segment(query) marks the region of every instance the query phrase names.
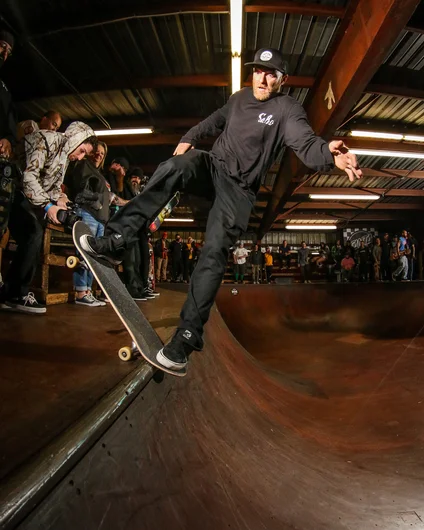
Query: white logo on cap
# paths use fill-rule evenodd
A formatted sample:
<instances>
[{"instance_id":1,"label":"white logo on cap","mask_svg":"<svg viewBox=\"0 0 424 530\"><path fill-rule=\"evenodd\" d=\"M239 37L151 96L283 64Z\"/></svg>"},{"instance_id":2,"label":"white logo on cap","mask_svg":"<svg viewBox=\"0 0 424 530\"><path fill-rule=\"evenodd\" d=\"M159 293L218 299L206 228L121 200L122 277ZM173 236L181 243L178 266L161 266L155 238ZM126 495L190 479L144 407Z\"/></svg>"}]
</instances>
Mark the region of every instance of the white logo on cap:
<instances>
[{"instance_id":1,"label":"white logo on cap","mask_svg":"<svg viewBox=\"0 0 424 530\"><path fill-rule=\"evenodd\" d=\"M272 53L269 51L264 51L260 56L260 60L265 61L267 61L271 60L272 56Z\"/></svg>"}]
</instances>

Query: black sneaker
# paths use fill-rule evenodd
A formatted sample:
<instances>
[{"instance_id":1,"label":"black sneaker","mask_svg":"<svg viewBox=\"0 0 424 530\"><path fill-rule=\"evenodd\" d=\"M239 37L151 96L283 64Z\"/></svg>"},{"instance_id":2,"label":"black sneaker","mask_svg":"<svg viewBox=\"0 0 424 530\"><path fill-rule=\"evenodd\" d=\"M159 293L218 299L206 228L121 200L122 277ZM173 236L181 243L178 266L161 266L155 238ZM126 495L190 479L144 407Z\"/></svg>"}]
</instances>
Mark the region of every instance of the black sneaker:
<instances>
[{"instance_id":1,"label":"black sneaker","mask_svg":"<svg viewBox=\"0 0 424 530\"><path fill-rule=\"evenodd\" d=\"M116 250L111 237L105 236L98 238L86 234L80 237L80 245L86 252L96 257L104 258L114 265L119 265L123 260L123 250ZM121 238L120 234L114 234Z\"/></svg>"},{"instance_id":2,"label":"black sneaker","mask_svg":"<svg viewBox=\"0 0 424 530\"><path fill-rule=\"evenodd\" d=\"M146 301L147 299L144 293L145 292L139 291L133 292L129 291L129 293L133 299L133 300L138 301Z\"/></svg>"},{"instance_id":3,"label":"black sneaker","mask_svg":"<svg viewBox=\"0 0 424 530\"><path fill-rule=\"evenodd\" d=\"M161 295L160 294L160 293L155 291L149 287L148 287L144 290L147 292L151 294L156 297Z\"/></svg>"},{"instance_id":4,"label":"black sneaker","mask_svg":"<svg viewBox=\"0 0 424 530\"><path fill-rule=\"evenodd\" d=\"M189 343L183 340L179 334L178 334L173 337L173 339L157 353L156 358L159 364L170 370L182 370L187 364L187 357L193 350Z\"/></svg>"},{"instance_id":5,"label":"black sneaker","mask_svg":"<svg viewBox=\"0 0 424 530\"><path fill-rule=\"evenodd\" d=\"M146 289L142 291L142 296L143 294L144 299L148 300L151 299L155 299L156 297Z\"/></svg>"},{"instance_id":6,"label":"black sneaker","mask_svg":"<svg viewBox=\"0 0 424 530\"><path fill-rule=\"evenodd\" d=\"M20 312L27 313L41 314L46 313L46 306L37 302L32 291L25 296L13 298L6 301L6 305L13 310Z\"/></svg>"}]
</instances>

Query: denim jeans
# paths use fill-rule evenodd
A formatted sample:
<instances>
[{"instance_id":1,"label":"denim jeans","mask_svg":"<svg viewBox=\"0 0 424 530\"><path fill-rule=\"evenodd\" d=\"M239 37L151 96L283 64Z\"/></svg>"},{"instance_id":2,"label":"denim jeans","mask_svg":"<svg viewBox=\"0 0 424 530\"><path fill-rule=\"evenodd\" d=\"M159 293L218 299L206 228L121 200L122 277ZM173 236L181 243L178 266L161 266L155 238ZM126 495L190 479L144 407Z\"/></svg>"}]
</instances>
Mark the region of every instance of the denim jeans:
<instances>
[{"instance_id":1,"label":"denim jeans","mask_svg":"<svg viewBox=\"0 0 424 530\"><path fill-rule=\"evenodd\" d=\"M79 266L73 274L73 280L74 288L77 292L81 292L91 290L93 282L93 276L92 272L85 267ZM96 220L92 215L83 209L79 209L78 214L82 217L82 221L87 224L90 229L92 233L95 237L99 237L103 236L104 232L104 225ZM81 257L78 252L77 253L78 256Z\"/></svg>"},{"instance_id":2,"label":"denim jeans","mask_svg":"<svg viewBox=\"0 0 424 530\"><path fill-rule=\"evenodd\" d=\"M404 255L400 257L398 261L398 265L397 269L393 272L393 276L396 276L401 275L401 279L405 281L408 277L408 261L407 257Z\"/></svg>"}]
</instances>

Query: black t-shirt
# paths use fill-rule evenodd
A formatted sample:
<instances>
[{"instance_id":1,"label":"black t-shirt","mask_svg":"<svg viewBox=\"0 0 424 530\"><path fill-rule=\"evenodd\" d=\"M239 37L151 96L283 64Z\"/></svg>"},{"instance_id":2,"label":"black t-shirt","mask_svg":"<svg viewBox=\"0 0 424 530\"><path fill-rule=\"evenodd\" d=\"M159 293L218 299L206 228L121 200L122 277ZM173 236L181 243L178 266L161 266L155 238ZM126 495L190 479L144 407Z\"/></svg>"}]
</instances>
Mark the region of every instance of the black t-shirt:
<instances>
[{"instance_id":1,"label":"black t-shirt","mask_svg":"<svg viewBox=\"0 0 424 530\"><path fill-rule=\"evenodd\" d=\"M109 221L109 200L110 194L104 177L98 169L87 159L82 160L70 165L66 174L64 182L68 189L68 196L71 201L76 201L79 194L81 198L80 207L89 213L98 221L105 224Z\"/></svg>"},{"instance_id":2,"label":"black t-shirt","mask_svg":"<svg viewBox=\"0 0 424 530\"><path fill-rule=\"evenodd\" d=\"M308 167L315 170L330 170L335 164L326 141L316 136L310 126L304 109L294 98L280 94L266 101L259 101L254 97L252 88L244 88L233 95L226 104L185 134L180 141L195 144L204 137L220 134L211 151L213 163L238 182L242 188L251 190L256 194L260 185L261 178L269 169L284 146L291 147L303 163Z\"/></svg>"}]
</instances>

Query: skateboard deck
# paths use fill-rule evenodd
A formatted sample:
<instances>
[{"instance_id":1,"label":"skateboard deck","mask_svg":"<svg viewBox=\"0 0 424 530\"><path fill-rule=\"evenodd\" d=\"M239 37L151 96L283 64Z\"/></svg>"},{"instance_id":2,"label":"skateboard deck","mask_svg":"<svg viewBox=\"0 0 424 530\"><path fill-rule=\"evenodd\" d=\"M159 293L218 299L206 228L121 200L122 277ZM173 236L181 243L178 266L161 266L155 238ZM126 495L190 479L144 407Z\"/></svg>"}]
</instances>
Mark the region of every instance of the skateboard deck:
<instances>
[{"instance_id":1,"label":"skateboard deck","mask_svg":"<svg viewBox=\"0 0 424 530\"><path fill-rule=\"evenodd\" d=\"M179 202L180 198L180 193L176 192L166 205L164 207L158 215L149 226L149 231L152 233L156 232L162 224L165 219L172 213L172 211Z\"/></svg>"},{"instance_id":2,"label":"skateboard deck","mask_svg":"<svg viewBox=\"0 0 424 530\"><path fill-rule=\"evenodd\" d=\"M157 363L156 354L162 348L162 344L158 336L152 327L128 292L125 286L121 281L113 265L106 260L99 258L95 258L82 249L79 242L81 236L85 234L92 235L88 226L81 221L77 221L73 227L73 237L75 245L103 291L118 316L126 328L136 347L127 347L121 348L119 356L123 360L131 357L136 350L150 364L163 371L175 376L185 376L187 372L186 368L178 371L169 370Z\"/></svg>"}]
</instances>

